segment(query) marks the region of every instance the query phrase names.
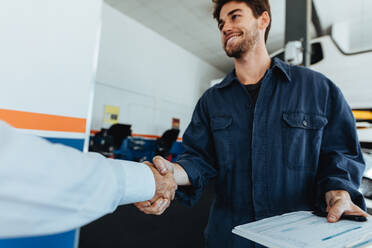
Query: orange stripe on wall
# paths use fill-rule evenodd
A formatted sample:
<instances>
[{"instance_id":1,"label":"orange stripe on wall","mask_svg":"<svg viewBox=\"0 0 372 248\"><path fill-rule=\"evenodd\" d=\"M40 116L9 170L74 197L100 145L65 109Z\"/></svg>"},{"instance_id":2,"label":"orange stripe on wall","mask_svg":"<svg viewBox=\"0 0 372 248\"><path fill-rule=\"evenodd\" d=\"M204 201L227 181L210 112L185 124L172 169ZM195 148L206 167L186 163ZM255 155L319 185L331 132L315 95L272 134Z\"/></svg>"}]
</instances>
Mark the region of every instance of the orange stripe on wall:
<instances>
[{"instance_id":1,"label":"orange stripe on wall","mask_svg":"<svg viewBox=\"0 0 372 248\"><path fill-rule=\"evenodd\" d=\"M160 138L162 136L155 135L139 134L132 134L132 136L137 137L151 138L154 139ZM178 137L177 140L178 141L182 141L182 137Z\"/></svg>"},{"instance_id":2,"label":"orange stripe on wall","mask_svg":"<svg viewBox=\"0 0 372 248\"><path fill-rule=\"evenodd\" d=\"M156 135L141 134L132 134L132 136L137 137L151 138L154 139L160 138L160 136Z\"/></svg>"},{"instance_id":3,"label":"orange stripe on wall","mask_svg":"<svg viewBox=\"0 0 372 248\"><path fill-rule=\"evenodd\" d=\"M90 134L93 135L97 134L97 133L101 131L98 130L90 130Z\"/></svg>"},{"instance_id":4,"label":"orange stripe on wall","mask_svg":"<svg viewBox=\"0 0 372 248\"><path fill-rule=\"evenodd\" d=\"M11 110L0 109L0 119L8 123L16 128L24 129L37 130L50 131L73 132L84 133L86 126L86 119L53 115Z\"/></svg>"}]
</instances>

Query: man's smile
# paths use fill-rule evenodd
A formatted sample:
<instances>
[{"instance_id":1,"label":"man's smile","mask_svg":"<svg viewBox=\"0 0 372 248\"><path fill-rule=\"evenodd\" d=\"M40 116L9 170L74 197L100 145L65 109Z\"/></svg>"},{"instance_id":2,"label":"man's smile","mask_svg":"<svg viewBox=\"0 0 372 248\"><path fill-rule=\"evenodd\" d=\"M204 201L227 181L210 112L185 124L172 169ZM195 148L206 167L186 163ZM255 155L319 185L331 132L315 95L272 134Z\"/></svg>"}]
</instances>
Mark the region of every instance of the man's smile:
<instances>
[{"instance_id":1,"label":"man's smile","mask_svg":"<svg viewBox=\"0 0 372 248\"><path fill-rule=\"evenodd\" d=\"M231 33L233 34L229 34L226 38L225 47L229 45L229 43L235 40L243 34L241 33Z\"/></svg>"}]
</instances>

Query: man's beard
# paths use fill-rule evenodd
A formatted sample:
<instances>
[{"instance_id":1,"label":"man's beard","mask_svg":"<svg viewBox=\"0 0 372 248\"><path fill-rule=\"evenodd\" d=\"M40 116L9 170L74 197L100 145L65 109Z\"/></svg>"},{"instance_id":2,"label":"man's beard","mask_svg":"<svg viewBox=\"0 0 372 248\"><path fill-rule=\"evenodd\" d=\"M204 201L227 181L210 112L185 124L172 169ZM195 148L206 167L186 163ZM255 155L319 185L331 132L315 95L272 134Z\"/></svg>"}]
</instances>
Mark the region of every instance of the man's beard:
<instances>
[{"instance_id":1,"label":"man's beard","mask_svg":"<svg viewBox=\"0 0 372 248\"><path fill-rule=\"evenodd\" d=\"M249 32L248 36L235 44L225 46L224 49L227 55L227 56L235 58L241 58L242 55L250 51L256 46L258 39L259 36L258 31L258 27L256 27Z\"/></svg>"}]
</instances>

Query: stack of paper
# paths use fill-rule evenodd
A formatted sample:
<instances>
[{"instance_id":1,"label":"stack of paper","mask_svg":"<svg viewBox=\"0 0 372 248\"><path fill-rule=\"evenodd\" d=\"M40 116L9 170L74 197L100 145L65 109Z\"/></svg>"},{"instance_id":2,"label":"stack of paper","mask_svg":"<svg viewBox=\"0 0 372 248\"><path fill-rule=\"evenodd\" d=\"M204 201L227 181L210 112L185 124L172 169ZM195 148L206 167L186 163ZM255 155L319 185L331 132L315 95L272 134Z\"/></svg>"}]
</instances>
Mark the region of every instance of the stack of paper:
<instances>
[{"instance_id":1,"label":"stack of paper","mask_svg":"<svg viewBox=\"0 0 372 248\"><path fill-rule=\"evenodd\" d=\"M299 212L294 212L261 220L243 225L235 227L232 232L255 242L271 248L359 248L372 247L372 218L365 222L358 222L347 220L342 220L336 223L328 223L326 218L316 216L307 211L301 211Z\"/></svg>"}]
</instances>

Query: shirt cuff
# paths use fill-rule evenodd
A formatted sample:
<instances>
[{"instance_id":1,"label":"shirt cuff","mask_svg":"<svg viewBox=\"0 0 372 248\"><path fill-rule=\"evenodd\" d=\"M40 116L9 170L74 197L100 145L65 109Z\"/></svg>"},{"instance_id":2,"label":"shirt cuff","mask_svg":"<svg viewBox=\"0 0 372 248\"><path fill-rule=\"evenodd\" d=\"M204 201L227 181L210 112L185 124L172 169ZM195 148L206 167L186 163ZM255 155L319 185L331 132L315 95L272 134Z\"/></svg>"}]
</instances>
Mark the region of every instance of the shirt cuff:
<instances>
[{"instance_id":1,"label":"shirt cuff","mask_svg":"<svg viewBox=\"0 0 372 248\"><path fill-rule=\"evenodd\" d=\"M147 165L140 163L128 161L121 161L122 174L120 172L121 183L122 187L120 200L118 205L128 204L138 202L146 201L150 199L154 196L156 187L154 176L151 170Z\"/></svg>"},{"instance_id":2,"label":"shirt cuff","mask_svg":"<svg viewBox=\"0 0 372 248\"><path fill-rule=\"evenodd\" d=\"M185 171L188 176L189 179L191 184L190 186L179 186L176 192L176 196L177 200L179 200L184 204L188 206L193 206L198 202L201 197L203 190L203 189L205 182L204 183L203 178L200 174L200 171L194 167L193 163L187 160L178 160L177 162Z\"/></svg>"}]
</instances>

